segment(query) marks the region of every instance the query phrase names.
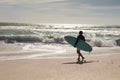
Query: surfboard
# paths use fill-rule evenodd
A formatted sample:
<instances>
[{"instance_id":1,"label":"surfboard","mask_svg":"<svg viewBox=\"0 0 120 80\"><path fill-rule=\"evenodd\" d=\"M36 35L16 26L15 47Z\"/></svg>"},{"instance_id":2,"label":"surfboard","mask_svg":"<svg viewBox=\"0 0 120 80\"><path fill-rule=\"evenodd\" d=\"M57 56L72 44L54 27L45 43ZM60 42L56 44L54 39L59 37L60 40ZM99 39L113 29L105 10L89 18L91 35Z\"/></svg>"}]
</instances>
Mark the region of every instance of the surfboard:
<instances>
[{"instance_id":1,"label":"surfboard","mask_svg":"<svg viewBox=\"0 0 120 80\"><path fill-rule=\"evenodd\" d=\"M82 40L79 40L76 46L77 49L80 50L91 52L92 51L92 47L86 42ZM76 41L78 39L72 36L65 36L64 38L70 45L74 46L74 45Z\"/></svg>"}]
</instances>

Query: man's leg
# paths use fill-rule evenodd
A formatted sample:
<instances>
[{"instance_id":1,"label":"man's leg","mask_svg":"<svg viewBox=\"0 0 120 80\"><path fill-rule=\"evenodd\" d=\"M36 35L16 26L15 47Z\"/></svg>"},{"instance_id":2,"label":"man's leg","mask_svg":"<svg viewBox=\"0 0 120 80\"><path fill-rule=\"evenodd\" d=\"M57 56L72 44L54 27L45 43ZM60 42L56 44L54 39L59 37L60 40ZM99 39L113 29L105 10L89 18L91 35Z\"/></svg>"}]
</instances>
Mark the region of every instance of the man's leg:
<instances>
[{"instance_id":1,"label":"man's leg","mask_svg":"<svg viewBox=\"0 0 120 80\"><path fill-rule=\"evenodd\" d=\"M80 52L81 51L77 50L78 57L78 61L80 61Z\"/></svg>"},{"instance_id":2,"label":"man's leg","mask_svg":"<svg viewBox=\"0 0 120 80\"><path fill-rule=\"evenodd\" d=\"M82 62L84 59L84 58L82 54L80 53L79 53L82 58Z\"/></svg>"}]
</instances>

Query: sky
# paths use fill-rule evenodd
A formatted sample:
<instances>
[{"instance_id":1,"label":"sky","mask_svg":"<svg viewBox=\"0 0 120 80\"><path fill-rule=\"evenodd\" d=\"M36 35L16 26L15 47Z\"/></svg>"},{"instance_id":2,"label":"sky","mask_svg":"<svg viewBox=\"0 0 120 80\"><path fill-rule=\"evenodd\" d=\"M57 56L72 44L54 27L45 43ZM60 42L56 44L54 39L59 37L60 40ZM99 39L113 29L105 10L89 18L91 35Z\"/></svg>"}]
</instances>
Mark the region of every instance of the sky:
<instances>
[{"instance_id":1,"label":"sky","mask_svg":"<svg viewBox=\"0 0 120 80\"><path fill-rule=\"evenodd\" d=\"M120 0L0 0L0 22L12 22L29 23L52 23L69 24L105 24L120 25Z\"/></svg>"}]
</instances>

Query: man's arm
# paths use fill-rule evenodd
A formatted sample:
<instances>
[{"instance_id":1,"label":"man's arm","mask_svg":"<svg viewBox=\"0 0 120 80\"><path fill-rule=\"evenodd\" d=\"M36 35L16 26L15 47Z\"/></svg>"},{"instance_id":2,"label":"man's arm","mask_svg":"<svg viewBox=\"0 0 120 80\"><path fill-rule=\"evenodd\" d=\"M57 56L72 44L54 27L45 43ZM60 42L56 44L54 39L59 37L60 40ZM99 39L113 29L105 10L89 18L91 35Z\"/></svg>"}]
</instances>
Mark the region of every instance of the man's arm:
<instances>
[{"instance_id":1,"label":"man's arm","mask_svg":"<svg viewBox=\"0 0 120 80\"><path fill-rule=\"evenodd\" d=\"M77 39L74 45L75 48L78 42L79 38L77 36Z\"/></svg>"},{"instance_id":2,"label":"man's arm","mask_svg":"<svg viewBox=\"0 0 120 80\"><path fill-rule=\"evenodd\" d=\"M86 41L84 36L83 35L83 40Z\"/></svg>"}]
</instances>

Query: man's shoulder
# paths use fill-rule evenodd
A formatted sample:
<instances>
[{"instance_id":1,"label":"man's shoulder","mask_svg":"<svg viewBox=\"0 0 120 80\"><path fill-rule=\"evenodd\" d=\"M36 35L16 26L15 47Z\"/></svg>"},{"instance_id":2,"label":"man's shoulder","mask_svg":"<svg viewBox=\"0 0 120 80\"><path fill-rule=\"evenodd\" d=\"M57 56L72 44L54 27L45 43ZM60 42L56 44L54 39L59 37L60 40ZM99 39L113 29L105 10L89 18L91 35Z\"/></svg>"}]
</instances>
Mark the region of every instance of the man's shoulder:
<instances>
[{"instance_id":1,"label":"man's shoulder","mask_svg":"<svg viewBox=\"0 0 120 80\"><path fill-rule=\"evenodd\" d=\"M78 37L85 37L82 35L78 35Z\"/></svg>"}]
</instances>

